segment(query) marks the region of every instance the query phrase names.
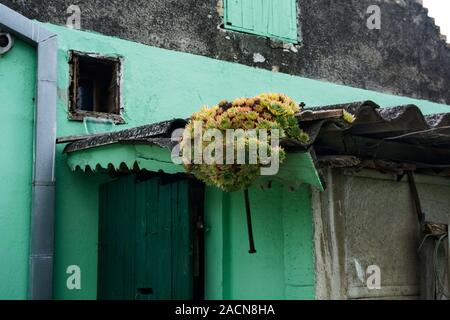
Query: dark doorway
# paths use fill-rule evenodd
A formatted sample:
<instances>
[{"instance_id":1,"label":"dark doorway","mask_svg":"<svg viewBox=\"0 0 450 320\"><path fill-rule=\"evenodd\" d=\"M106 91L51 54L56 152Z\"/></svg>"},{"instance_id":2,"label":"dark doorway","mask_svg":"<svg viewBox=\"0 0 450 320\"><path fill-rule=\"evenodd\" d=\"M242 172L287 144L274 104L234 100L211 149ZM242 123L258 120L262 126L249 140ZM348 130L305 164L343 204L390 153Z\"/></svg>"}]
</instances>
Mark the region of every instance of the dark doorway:
<instances>
[{"instance_id":1,"label":"dark doorway","mask_svg":"<svg viewBox=\"0 0 450 320\"><path fill-rule=\"evenodd\" d=\"M203 195L203 188L199 188L197 183L190 179L165 176L153 176L145 179L133 175L123 177L101 186L100 191L99 251L98 274L98 300L184 300L201 299L203 294L203 242L199 232L203 213L198 204Z\"/></svg>"}]
</instances>

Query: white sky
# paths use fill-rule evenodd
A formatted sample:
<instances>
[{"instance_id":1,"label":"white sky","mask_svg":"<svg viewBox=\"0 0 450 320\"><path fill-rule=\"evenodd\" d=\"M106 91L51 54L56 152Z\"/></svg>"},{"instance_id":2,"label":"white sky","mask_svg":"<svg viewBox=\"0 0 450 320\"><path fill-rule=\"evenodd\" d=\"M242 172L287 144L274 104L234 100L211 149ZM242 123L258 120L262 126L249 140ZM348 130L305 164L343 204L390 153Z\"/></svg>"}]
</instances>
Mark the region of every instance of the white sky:
<instances>
[{"instance_id":1,"label":"white sky","mask_svg":"<svg viewBox=\"0 0 450 320\"><path fill-rule=\"evenodd\" d=\"M429 12L429 16L435 18L435 22L441 29L441 33L447 36L447 42L450 42L450 0L423 0L424 7L428 8Z\"/></svg>"}]
</instances>

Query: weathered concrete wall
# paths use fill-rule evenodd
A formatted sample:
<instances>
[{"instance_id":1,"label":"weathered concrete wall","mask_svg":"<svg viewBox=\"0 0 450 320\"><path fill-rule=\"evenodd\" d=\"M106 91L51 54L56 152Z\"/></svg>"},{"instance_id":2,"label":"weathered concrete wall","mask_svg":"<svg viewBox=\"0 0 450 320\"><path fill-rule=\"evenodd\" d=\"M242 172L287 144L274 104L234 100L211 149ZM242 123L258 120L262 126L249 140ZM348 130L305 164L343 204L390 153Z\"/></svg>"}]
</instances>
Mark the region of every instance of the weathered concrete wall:
<instances>
[{"instance_id":1,"label":"weathered concrete wall","mask_svg":"<svg viewBox=\"0 0 450 320\"><path fill-rule=\"evenodd\" d=\"M1 2L31 18L57 24L65 24L68 16L65 9L72 4L80 5L82 12L82 28L155 46L192 53L263 68L358 87L436 101L450 103L450 50L440 36L439 30L428 16L426 10L414 0L298 0L300 28L303 40L300 46L290 49L282 48L284 44L261 37L223 30L219 27L223 22L217 0L154 0L150 1L122 0L59 0L43 1L21 0L2 0ZM382 19L381 30L368 30L366 22L368 17L367 8L374 4L381 6ZM256 52L265 58L265 62L255 62L253 57Z\"/></svg>"},{"instance_id":2,"label":"weathered concrete wall","mask_svg":"<svg viewBox=\"0 0 450 320\"><path fill-rule=\"evenodd\" d=\"M421 294L420 280L423 276L418 253L420 243L418 223L407 181L397 182L396 177L367 170L357 174L349 175L340 170L328 171L327 183L329 187L323 195L316 193L313 198L314 206L317 295L318 299L417 299ZM450 191L450 183L448 179L423 176L417 176L418 191L427 220L436 223L448 224L450 201L448 195ZM367 268L372 265L379 265L381 273L381 290L371 290L367 288ZM443 269L447 263L446 257L440 256L439 264ZM427 279L426 286L431 288L433 280ZM432 260L426 263L432 264Z\"/></svg>"}]
</instances>

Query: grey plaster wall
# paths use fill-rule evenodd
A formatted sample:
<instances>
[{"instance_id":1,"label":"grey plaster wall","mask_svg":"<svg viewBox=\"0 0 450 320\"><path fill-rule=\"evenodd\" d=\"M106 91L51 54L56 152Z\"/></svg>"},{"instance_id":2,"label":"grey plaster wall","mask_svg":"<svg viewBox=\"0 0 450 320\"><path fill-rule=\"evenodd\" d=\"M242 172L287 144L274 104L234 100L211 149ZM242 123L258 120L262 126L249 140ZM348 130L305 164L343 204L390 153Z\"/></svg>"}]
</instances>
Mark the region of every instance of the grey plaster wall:
<instances>
[{"instance_id":1,"label":"grey plaster wall","mask_svg":"<svg viewBox=\"0 0 450 320\"><path fill-rule=\"evenodd\" d=\"M422 238L419 234L418 220L412 204L412 199L407 181L397 182L395 176L382 174L375 171L365 170L356 174L346 174L344 170L328 170L327 183L329 187L323 194L315 193L313 201L314 207L317 295L319 299L417 299L423 295L422 288L433 288L434 280L424 277L427 272L421 264L432 265L431 255L426 256L427 262L420 258L418 251ZM438 223L447 224L450 216L448 209L450 205L450 183L448 179L425 176L416 176L418 190L427 221ZM367 288L367 268L372 265L379 265L381 273L381 290L371 290ZM439 261L440 270L444 274L444 269L449 267L447 257L442 255ZM427 242L426 250L433 250L435 246ZM446 277L445 282L448 290L450 284Z\"/></svg>"},{"instance_id":2,"label":"grey plaster wall","mask_svg":"<svg viewBox=\"0 0 450 320\"><path fill-rule=\"evenodd\" d=\"M358 87L441 102L450 103L450 49L441 37L439 30L418 0L298 0L300 27L302 40L300 45L289 47L282 43L257 36L223 30L220 26L223 22L221 0L76 0L50 0L44 1L22 0L0 0L4 4L33 19L64 25L67 19L66 8L72 4L80 5L82 13L82 28L155 46L192 53L296 75ZM374 4L380 6L382 17L381 30L368 30L367 25L367 7ZM254 59L256 53L260 59Z\"/></svg>"}]
</instances>

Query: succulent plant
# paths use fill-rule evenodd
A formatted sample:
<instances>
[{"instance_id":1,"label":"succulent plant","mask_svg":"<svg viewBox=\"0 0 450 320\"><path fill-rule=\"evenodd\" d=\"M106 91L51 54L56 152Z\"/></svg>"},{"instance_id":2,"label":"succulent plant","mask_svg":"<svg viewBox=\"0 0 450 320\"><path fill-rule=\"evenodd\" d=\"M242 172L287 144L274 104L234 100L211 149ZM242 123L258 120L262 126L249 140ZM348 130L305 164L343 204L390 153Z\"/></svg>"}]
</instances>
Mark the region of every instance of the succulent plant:
<instances>
[{"instance_id":1,"label":"succulent plant","mask_svg":"<svg viewBox=\"0 0 450 320\"><path fill-rule=\"evenodd\" d=\"M223 133L223 151L229 142L225 139L227 129L242 129L246 130L257 129L268 129L268 136L270 140L271 130L278 129L280 133L280 138L291 138L307 144L309 137L299 126L296 116L304 105L300 105L286 95L274 93L265 93L252 98L240 98L231 102L223 101L211 108L204 107L200 111L193 114L185 130L191 135L185 135L184 139L194 139L194 121L202 122L202 130L217 129ZM186 164L184 169L208 185L214 185L228 192L233 192L248 188L258 177L262 166L261 160L258 155L257 164L224 164L220 163L208 164ZM256 143L259 148L267 148L268 156L279 156L280 163L285 159L286 153L282 148L272 146L266 141L261 141L258 136ZM246 154L248 156L250 143L256 138L245 136L245 143ZM186 141L182 141L181 148L183 149L187 146ZM236 156L238 145L234 144L234 152ZM202 146L206 147L210 143L204 142Z\"/></svg>"},{"instance_id":2,"label":"succulent plant","mask_svg":"<svg viewBox=\"0 0 450 320\"><path fill-rule=\"evenodd\" d=\"M355 122L356 121L356 117L352 114L345 110L343 112L343 120L346 122L351 124Z\"/></svg>"}]
</instances>

